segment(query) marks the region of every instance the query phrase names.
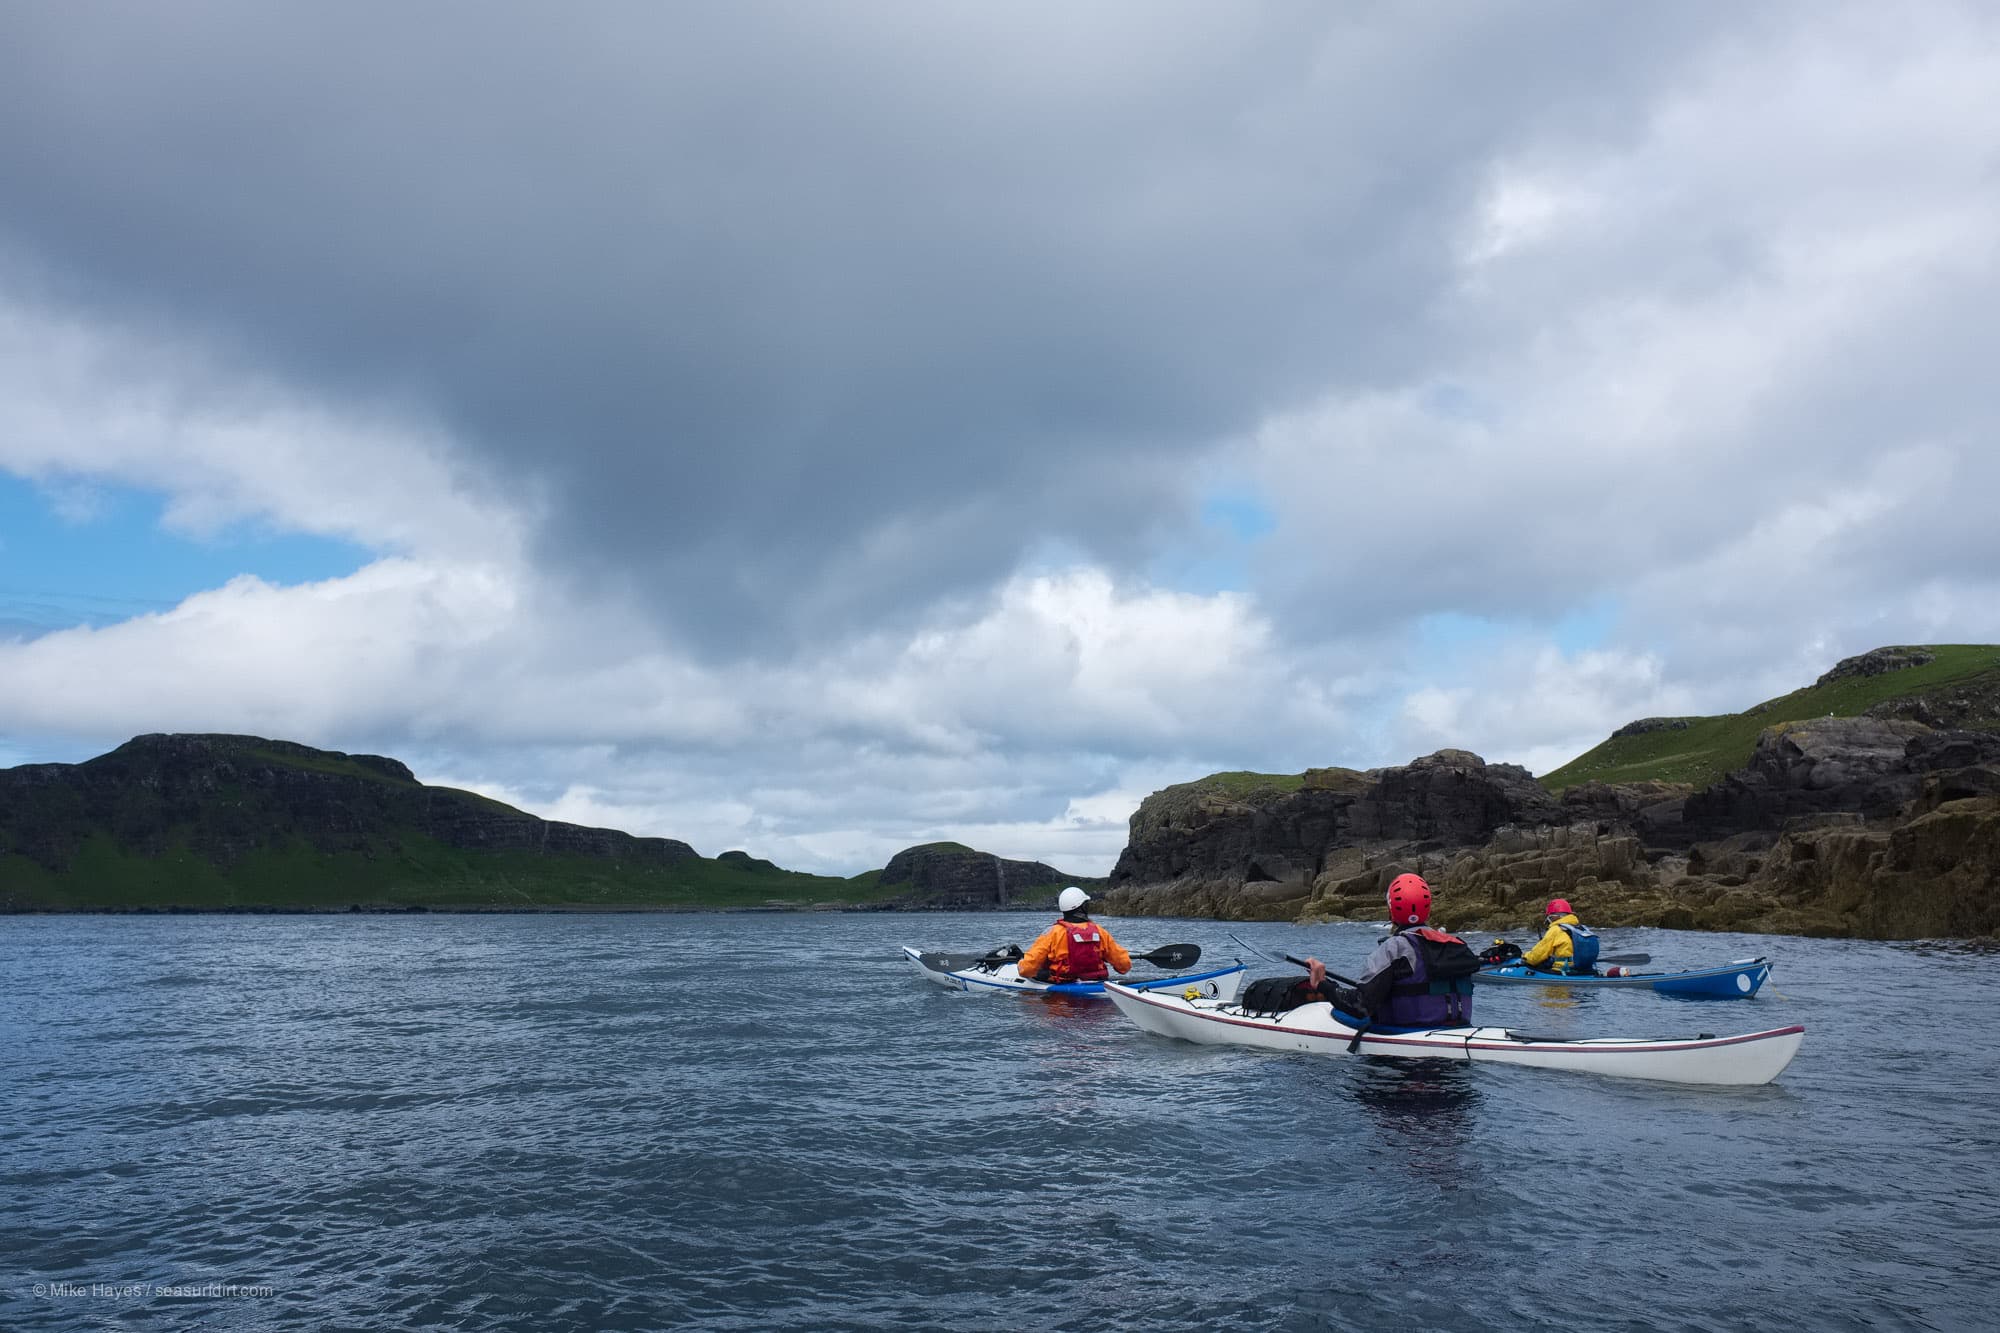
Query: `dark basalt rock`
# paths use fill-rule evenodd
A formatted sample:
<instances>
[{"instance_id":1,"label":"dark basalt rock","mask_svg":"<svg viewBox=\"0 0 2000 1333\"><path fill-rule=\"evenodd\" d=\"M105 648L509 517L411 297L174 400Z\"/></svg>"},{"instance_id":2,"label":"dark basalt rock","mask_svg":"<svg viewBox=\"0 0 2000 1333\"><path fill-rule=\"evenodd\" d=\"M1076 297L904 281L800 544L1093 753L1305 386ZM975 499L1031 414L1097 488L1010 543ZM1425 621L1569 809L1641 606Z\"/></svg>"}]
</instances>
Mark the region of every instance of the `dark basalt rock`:
<instances>
[{"instance_id":1,"label":"dark basalt rock","mask_svg":"<svg viewBox=\"0 0 2000 1333\"><path fill-rule=\"evenodd\" d=\"M933 844L910 848L896 854L882 872L877 883L884 887L909 885L902 899L903 905L970 910L1023 905L1024 901L1038 903L1053 896L1050 888L1068 884L1093 885L1098 881L1068 877L1044 863L1016 861L958 846Z\"/></svg>"},{"instance_id":2,"label":"dark basalt rock","mask_svg":"<svg viewBox=\"0 0 2000 1333\"><path fill-rule=\"evenodd\" d=\"M1507 764L1489 764L1466 750L1446 749L1411 762L1408 766L1381 770L1373 786L1355 801L1346 832L1351 843L1394 841L1441 847L1484 843L1501 827L1519 824L1552 824L1563 819L1558 802L1524 767Z\"/></svg>"},{"instance_id":3,"label":"dark basalt rock","mask_svg":"<svg viewBox=\"0 0 2000 1333\"><path fill-rule=\"evenodd\" d=\"M1936 660L1936 655L1921 647L1891 646L1876 649L1841 661L1815 681L1816 687L1846 679L1866 677L1926 665Z\"/></svg>"},{"instance_id":4,"label":"dark basalt rock","mask_svg":"<svg viewBox=\"0 0 2000 1333\"><path fill-rule=\"evenodd\" d=\"M1864 717L1915 721L1937 729L1980 729L1991 733L2000 714L2000 677L1989 674L1974 679L1954 682L1885 701L1866 710Z\"/></svg>"},{"instance_id":5,"label":"dark basalt rock","mask_svg":"<svg viewBox=\"0 0 2000 1333\"><path fill-rule=\"evenodd\" d=\"M1142 804L1104 902L1116 912L1270 920L1381 919L1383 888L1396 872L1422 873L1438 892L1440 918L1455 929L1532 929L1547 899L1569 897L1593 924L1896 938L1992 933L2000 927L2000 734L1940 730L1893 719L1849 718L1790 723L1766 729L1748 765L1702 792L1671 783L1580 784L1552 800L1520 770L1455 750L1319 787L1232 794L1196 783L1157 793Z\"/></svg>"},{"instance_id":6,"label":"dark basalt rock","mask_svg":"<svg viewBox=\"0 0 2000 1333\"><path fill-rule=\"evenodd\" d=\"M1832 811L1851 811L1868 818L1889 817L1916 797L1924 772L1910 761L1913 742L1922 753L1930 730L1917 723L1864 718L1829 718L1768 728L1761 734L1748 764L1712 786L1689 797L1683 809L1684 825L1709 837L1749 829L1779 830L1797 816Z\"/></svg>"},{"instance_id":7,"label":"dark basalt rock","mask_svg":"<svg viewBox=\"0 0 2000 1333\"><path fill-rule=\"evenodd\" d=\"M1619 738L1671 730L1685 730L1699 719L1684 717L1655 717L1636 720L1625 725L1612 732L1612 738Z\"/></svg>"},{"instance_id":8,"label":"dark basalt rock","mask_svg":"<svg viewBox=\"0 0 2000 1333\"><path fill-rule=\"evenodd\" d=\"M1132 818L1130 838L1109 880L1107 910L1287 920L1318 900L1378 898L1387 878L1427 854L1488 841L1502 827L1561 821L1561 807L1525 770L1515 765L1491 764L1465 750L1444 750L1402 766L1362 773L1341 769L1310 770L1300 787L1234 794L1199 782L1166 789L1146 799Z\"/></svg>"}]
</instances>

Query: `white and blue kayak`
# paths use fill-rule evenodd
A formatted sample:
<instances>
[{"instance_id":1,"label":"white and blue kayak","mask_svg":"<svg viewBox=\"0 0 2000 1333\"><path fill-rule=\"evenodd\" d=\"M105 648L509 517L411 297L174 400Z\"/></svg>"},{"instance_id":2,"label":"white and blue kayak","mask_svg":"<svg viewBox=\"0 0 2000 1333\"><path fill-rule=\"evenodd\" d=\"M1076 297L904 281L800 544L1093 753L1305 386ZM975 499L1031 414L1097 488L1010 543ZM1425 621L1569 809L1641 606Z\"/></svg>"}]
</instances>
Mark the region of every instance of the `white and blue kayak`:
<instances>
[{"instance_id":1,"label":"white and blue kayak","mask_svg":"<svg viewBox=\"0 0 2000 1333\"><path fill-rule=\"evenodd\" d=\"M1100 997L1106 994L1106 982L1051 983L1020 976L1013 961L987 956L925 952L905 945L901 951L916 970L928 980L954 990L977 993L1007 992ZM1178 994L1190 991L1210 1000L1233 1000L1240 990L1247 967L1239 961L1226 966L1191 972L1179 972L1129 983L1133 991L1168 990Z\"/></svg>"},{"instance_id":2,"label":"white and blue kayak","mask_svg":"<svg viewBox=\"0 0 2000 1333\"><path fill-rule=\"evenodd\" d=\"M1186 999L1174 993L1109 983L1104 987L1119 1011L1147 1032L1191 1042L1330 1055L1358 1054L1514 1065L1689 1084L1754 1085L1769 1083L1793 1060L1805 1032L1801 1025L1731 1036L1565 1038L1500 1027L1414 1029L1367 1027L1356 1040L1358 1023L1321 1000L1278 1014L1254 1013L1219 998Z\"/></svg>"},{"instance_id":3,"label":"white and blue kayak","mask_svg":"<svg viewBox=\"0 0 2000 1333\"><path fill-rule=\"evenodd\" d=\"M1585 988L1645 988L1664 994L1710 998L1752 998L1771 973L1771 963L1761 956L1712 967L1666 972L1639 972L1629 968L1611 968L1604 972L1573 975L1538 971L1518 962L1482 968L1472 979L1480 984L1557 985Z\"/></svg>"}]
</instances>

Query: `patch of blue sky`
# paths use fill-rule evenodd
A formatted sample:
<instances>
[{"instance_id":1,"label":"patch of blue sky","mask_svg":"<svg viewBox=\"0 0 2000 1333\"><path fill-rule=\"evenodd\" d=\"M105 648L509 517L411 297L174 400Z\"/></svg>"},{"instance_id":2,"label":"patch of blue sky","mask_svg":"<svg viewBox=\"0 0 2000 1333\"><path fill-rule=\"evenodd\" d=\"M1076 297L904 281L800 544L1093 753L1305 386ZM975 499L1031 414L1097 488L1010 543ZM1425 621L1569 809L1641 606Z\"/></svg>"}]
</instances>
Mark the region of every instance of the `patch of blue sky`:
<instances>
[{"instance_id":1,"label":"patch of blue sky","mask_svg":"<svg viewBox=\"0 0 2000 1333\"><path fill-rule=\"evenodd\" d=\"M1571 611L1558 620L1552 628L1552 637L1557 647L1568 656L1603 646L1610 638L1622 614L1619 601L1608 597Z\"/></svg>"},{"instance_id":2,"label":"patch of blue sky","mask_svg":"<svg viewBox=\"0 0 2000 1333\"><path fill-rule=\"evenodd\" d=\"M1277 518L1271 508L1258 497L1245 491L1226 491L1212 494L1203 502L1201 513L1202 522L1206 527L1223 531L1243 542L1252 542L1267 536L1277 528Z\"/></svg>"},{"instance_id":3,"label":"patch of blue sky","mask_svg":"<svg viewBox=\"0 0 2000 1333\"><path fill-rule=\"evenodd\" d=\"M1189 594L1204 595L1243 590L1250 584L1249 556L1252 548L1276 530L1277 518L1272 509L1253 493L1239 488L1213 490L1202 502L1199 511L1200 525L1191 543L1162 553L1152 561L1147 574L1156 584Z\"/></svg>"},{"instance_id":4,"label":"patch of blue sky","mask_svg":"<svg viewBox=\"0 0 2000 1333\"><path fill-rule=\"evenodd\" d=\"M27 636L80 625L102 625L170 608L196 592L220 587L235 575L250 574L277 585L297 584L350 574L375 558L368 550L345 541L279 531L255 522L239 523L210 536L184 536L163 526L164 497L148 490L92 484L74 489L52 489L12 475L0 474L0 635Z\"/></svg>"},{"instance_id":5,"label":"patch of blue sky","mask_svg":"<svg viewBox=\"0 0 2000 1333\"><path fill-rule=\"evenodd\" d=\"M1438 381L1427 386L1418 397L1424 411L1435 417L1491 425L1499 423L1498 406L1473 388L1455 381Z\"/></svg>"},{"instance_id":6,"label":"patch of blue sky","mask_svg":"<svg viewBox=\"0 0 2000 1333\"><path fill-rule=\"evenodd\" d=\"M1433 658L1466 649L1493 645L1517 631L1499 620L1452 611L1431 613L1423 616L1416 622L1415 635L1419 652L1424 658Z\"/></svg>"},{"instance_id":7,"label":"patch of blue sky","mask_svg":"<svg viewBox=\"0 0 2000 1333\"><path fill-rule=\"evenodd\" d=\"M1607 641L1621 614L1616 599L1605 598L1568 611L1552 622L1495 619L1458 612L1436 612L1420 618L1416 626L1417 648L1427 656L1474 651L1495 646L1508 639L1545 639L1567 656L1599 647Z\"/></svg>"}]
</instances>

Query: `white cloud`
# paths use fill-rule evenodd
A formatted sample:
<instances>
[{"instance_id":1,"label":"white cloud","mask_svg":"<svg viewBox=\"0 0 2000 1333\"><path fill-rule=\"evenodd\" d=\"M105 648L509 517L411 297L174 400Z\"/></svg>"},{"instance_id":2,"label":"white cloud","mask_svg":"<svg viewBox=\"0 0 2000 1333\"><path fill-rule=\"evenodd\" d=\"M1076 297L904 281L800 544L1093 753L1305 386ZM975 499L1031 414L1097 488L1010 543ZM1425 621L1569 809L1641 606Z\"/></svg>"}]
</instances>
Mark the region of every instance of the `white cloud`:
<instances>
[{"instance_id":1,"label":"white cloud","mask_svg":"<svg viewBox=\"0 0 2000 1333\"><path fill-rule=\"evenodd\" d=\"M287 531L340 538L379 550L507 560L519 550L534 509L531 490L502 497L490 491L441 431L391 404L357 405L273 380L162 326L123 326L32 298L0 268L0 469L45 482L65 514L82 521L94 515L99 482L152 488L167 495L166 524L175 531L200 537L248 519Z\"/></svg>"},{"instance_id":2,"label":"white cloud","mask_svg":"<svg viewBox=\"0 0 2000 1333\"><path fill-rule=\"evenodd\" d=\"M463 130L516 91L474 79L442 117L407 86L361 108L345 98L379 56L372 32L332 24L321 64L267 66L247 44L135 70L130 103L100 104L27 68L0 97L41 97L82 179L127 180L149 206L108 217L36 175L0 244L0 461L84 517L97 485L158 489L177 532L248 522L351 540L385 557L350 577L288 588L242 578L157 615L0 646L0 721L17 737L238 729L394 754L546 813L847 873L938 837L1086 873L1108 870L1139 797L1215 769L1391 764L1448 744L1546 771L1638 716L1733 709L1805 683L1839 656L1887 642L2000 640L2000 411L1987 350L2000 342L2000 27L1982 7L1851 5L1727 14L1498 7L1466 17L1259 10L1243 26L1195 8L928 18L916 27L695 28L679 81L615 70L577 95L605 130L522 193L516 162L478 158ZM215 217L178 172L210 179L190 87L237 111L279 96L280 68L336 135L271 157ZM1275 529L1244 545L1232 593L1152 586L1129 571L1199 565L1198 491L1220 476L1271 506ZM821 116L762 120L758 77L781 80ZM614 33L586 24L552 46L554 76ZM275 269L215 262L237 226L258 237ZM143 165L113 152L130 124L160 128ZM64 51L95 42L52 10L37 21ZM689 52L760 53L728 81ZM534 37L517 17L480 35L500 53ZM509 228L475 228L468 199L506 204ZM1084 26L1052 67L1045 23ZM0 135L0 162L23 163L18 115ZM354 232L353 200L385 208L378 231Z\"/></svg>"},{"instance_id":3,"label":"white cloud","mask_svg":"<svg viewBox=\"0 0 2000 1333\"><path fill-rule=\"evenodd\" d=\"M831 848L868 848L877 861L910 844L947 838L1081 873L1104 873L1123 844L1124 811L1106 791L1123 753L1169 751L1222 768L1335 742L1339 717L1297 661L1284 659L1241 599L1120 589L1094 570L1024 577L1007 585L983 614L815 663L710 667L685 659L643 634L615 630L616 609L574 604L506 566L449 566L394 558L342 578L282 588L246 576L159 614L0 645L0 728L119 739L149 730L252 732L344 749L384 748L428 769L427 779L486 792L555 818L684 839L709 854L737 845L794 867L855 872L825 862Z\"/></svg>"}]
</instances>

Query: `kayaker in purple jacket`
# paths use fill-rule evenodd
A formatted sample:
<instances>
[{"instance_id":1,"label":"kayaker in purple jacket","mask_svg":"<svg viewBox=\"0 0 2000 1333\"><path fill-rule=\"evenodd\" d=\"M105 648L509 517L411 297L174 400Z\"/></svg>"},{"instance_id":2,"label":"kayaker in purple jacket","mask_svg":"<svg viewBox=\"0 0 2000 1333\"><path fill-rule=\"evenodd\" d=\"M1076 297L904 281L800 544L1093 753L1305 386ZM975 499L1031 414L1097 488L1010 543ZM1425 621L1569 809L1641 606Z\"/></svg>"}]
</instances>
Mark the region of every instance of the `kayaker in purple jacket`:
<instances>
[{"instance_id":1,"label":"kayaker in purple jacket","mask_svg":"<svg viewBox=\"0 0 2000 1333\"><path fill-rule=\"evenodd\" d=\"M1421 877L1406 872L1392 879L1386 895L1392 933L1368 956L1355 989L1328 983L1324 962L1307 957L1308 987L1343 1013L1399 1027L1434 1027L1470 1025L1472 1000L1470 972L1478 967L1478 959L1460 938L1427 926L1432 906L1431 889Z\"/></svg>"}]
</instances>

